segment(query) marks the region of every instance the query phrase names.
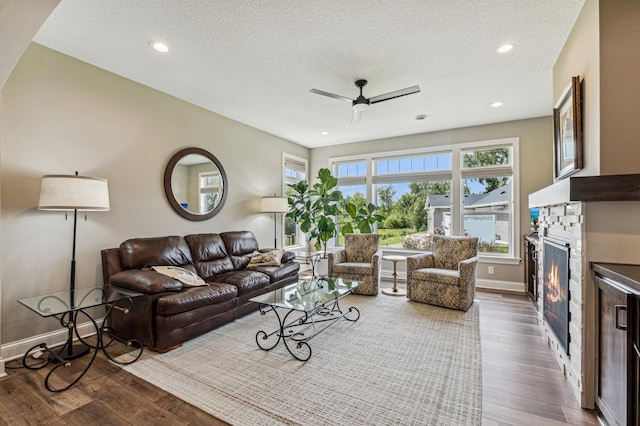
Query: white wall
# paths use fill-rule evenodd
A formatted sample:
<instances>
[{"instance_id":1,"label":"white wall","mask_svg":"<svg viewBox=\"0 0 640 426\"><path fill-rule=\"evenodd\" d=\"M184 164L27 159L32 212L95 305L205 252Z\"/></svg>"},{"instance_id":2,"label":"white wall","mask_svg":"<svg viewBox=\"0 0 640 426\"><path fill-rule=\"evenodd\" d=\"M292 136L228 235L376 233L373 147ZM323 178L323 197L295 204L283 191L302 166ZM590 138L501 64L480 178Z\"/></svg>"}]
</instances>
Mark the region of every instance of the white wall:
<instances>
[{"instance_id":1,"label":"white wall","mask_svg":"<svg viewBox=\"0 0 640 426\"><path fill-rule=\"evenodd\" d=\"M282 191L282 152L308 158L308 149L192 105L33 43L14 69L3 90L2 126L2 144L0 148L2 296L2 342L6 343L59 328L57 321L42 319L17 303L17 299L68 289L72 239L72 221L64 221L64 214L36 210L42 175L78 173L108 178L112 211L91 213L87 221L78 222L77 277L78 287L102 285L100 249L116 247L127 238L250 229L255 233L261 246L270 246L273 239L272 217L259 212L260 197ZM220 214L208 221L190 222L177 215L167 202L163 189L163 174L166 163L176 151L191 146L206 149L217 157L227 172L229 184L229 196Z\"/></svg>"}]
</instances>

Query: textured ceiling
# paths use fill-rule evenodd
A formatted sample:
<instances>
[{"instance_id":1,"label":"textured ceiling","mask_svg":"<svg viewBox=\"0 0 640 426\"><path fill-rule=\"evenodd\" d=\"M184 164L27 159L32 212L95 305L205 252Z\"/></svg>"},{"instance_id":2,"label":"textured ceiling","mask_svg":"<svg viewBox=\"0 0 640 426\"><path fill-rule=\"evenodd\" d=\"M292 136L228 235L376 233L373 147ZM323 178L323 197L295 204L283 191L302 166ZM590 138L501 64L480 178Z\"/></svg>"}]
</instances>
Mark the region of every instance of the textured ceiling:
<instances>
[{"instance_id":1,"label":"textured ceiling","mask_svg":"<svg viewBox=\"0 0 640 426\"><path fill-rule=\"evenodd\" d=\"M238 121L308 147L314 147L550 115L552 106L552 68L585 0L401 0L313 1L291 0L113 0L105 1L63 0L33 40L38 43ZM363 92L367 98L418 84L422 92L372 105L359 122L352 122L350 104L308 92L311 87L355 99L359 93L353 82L362 78L369 81ZM148 47L151 40L162 40L170 46L170 53L161 54ZM495 53L498 46L506 42L516 43L515 49L506 54ZM489 107L495 100L506 103L500 108ZM421 122L414 119L419 113L429 116Z\"/></svg>"}]
</instances>

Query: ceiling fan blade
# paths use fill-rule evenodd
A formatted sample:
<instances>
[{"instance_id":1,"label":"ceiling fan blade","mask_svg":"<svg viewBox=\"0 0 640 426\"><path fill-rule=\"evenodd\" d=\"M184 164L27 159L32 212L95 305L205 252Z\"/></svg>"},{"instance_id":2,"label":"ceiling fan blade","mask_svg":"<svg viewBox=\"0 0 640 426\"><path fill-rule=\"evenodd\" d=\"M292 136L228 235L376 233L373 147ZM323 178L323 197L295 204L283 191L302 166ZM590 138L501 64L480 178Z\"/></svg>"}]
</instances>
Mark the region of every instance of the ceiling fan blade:
<instances>
[{"instance_id":1,"label":"ceiling fan blade","mask_svg":"<svg viewBox=\"0 0 640 426\"><path fill-rule=\"evenodd\" d=\"M418 85L399 90L380 95L369 98L370 104L372 104L392 99L399 97L408 95L420 92L420 88Z\"/></svg>"},{"instance_id":2,"label":"ceiling fan blade","mask_svg":"<svg viewBox=\"0 0 640 426\"><path fill-rule=\"evenodd\" d=\"M361 116L362 114L362 110L359 110L354 108L353 111L352 120L350 121L355 122L360 121Z\"/></svg>"},{"instance_id":3,"label":"ceiling fan blade","mask_svg":"<svg viewBox=\"0 0 640 426\"><path fill-rule=\"evenodd\" d=\"M349 98L334 94L320 90L316 89L311 89L309 92L320 95L325 96L339 100L344 101L351 103L353 102L353 100Z\"/></svg>"}]
</instances>

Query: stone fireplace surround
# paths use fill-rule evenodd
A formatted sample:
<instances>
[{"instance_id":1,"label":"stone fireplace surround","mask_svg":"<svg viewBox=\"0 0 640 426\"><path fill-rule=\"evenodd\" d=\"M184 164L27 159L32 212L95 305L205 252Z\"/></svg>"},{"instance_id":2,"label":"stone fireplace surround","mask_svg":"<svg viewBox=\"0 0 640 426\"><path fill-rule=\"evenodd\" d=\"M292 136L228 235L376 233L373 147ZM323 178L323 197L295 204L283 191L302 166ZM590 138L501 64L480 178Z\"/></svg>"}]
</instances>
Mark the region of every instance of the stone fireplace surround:
<instances>
[{"instance_id":1,"label":"stone fireplace surround","mask_svg":"<svg viewBox=\"0 0 640 426\"><path fill-rule=\"evenodd\" d=\"M529 195L529 208L538 207L540 211L538 232L539 240L536 249L538 258L537 303L539 323L559 365L574 391L583 408L593 408L595 399L595 293L590 262L631 263L640 264L637 248L640 244L640 227L638 218L640 211L640 174L633 175L570 177ZM569 245L570 261L569 289L571 296L569 307L570 316L569 325L570 344L568 355L543 317L543 245L545 238L555 241L563 241Z\"/></svg>"},{"instance_id":2,"label":"stone fireplace surround","mask_svg":"<svg viewBox=\"0 0 640 426\"><path fill-rule=\"evenodd\" d=\"M562 241L569 245L569 291L571 296L569 304L569 329L570 343L568 356L547 322L543 319L544 305L544 297L537 297L539 323L547 337L547 341L564 373L577 395L581 394L583 390L583 372L584 368L582 364L583 342L582 330L584 325L582 321L585 296L582 291L582 285L588 272L584 266L582 247L582 237L584 233L584 221L581 202L569 202L540 207L539 226L539 232L540 240L536 248L538 259L538 295L543 296L544 276L544 240L548 239L554 242Z\"/></svg>"}]
</instances>

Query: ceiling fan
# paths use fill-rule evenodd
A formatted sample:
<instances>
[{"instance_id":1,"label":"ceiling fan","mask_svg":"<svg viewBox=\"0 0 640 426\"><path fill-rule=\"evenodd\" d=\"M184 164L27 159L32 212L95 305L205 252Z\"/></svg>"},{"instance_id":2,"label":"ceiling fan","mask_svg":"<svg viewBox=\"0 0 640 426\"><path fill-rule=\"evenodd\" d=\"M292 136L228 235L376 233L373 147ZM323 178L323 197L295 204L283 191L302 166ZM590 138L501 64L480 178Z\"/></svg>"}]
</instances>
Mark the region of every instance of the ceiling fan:
<instances>
[{"instance_id":1,"label":"ceiling fan","mask_svg":"<svg viewBox=\"0 0 640 426\"><path fill-rule=\"evenodd\" d=\"M361 79L355 81L355 85L359 88L360 94L357 98L353 100L349 98L316 89L311 89L310 92L340 100L349 102L352 104L353 112L352 121L359 121L361 117L362 112L367 110L371 104L373 104L403 96L420 92L420 87L416 85L403 89L376 96L369 98L365 98L362 93L363 87L367 84L367 80Z\"/></svg>"}]
</instances>

